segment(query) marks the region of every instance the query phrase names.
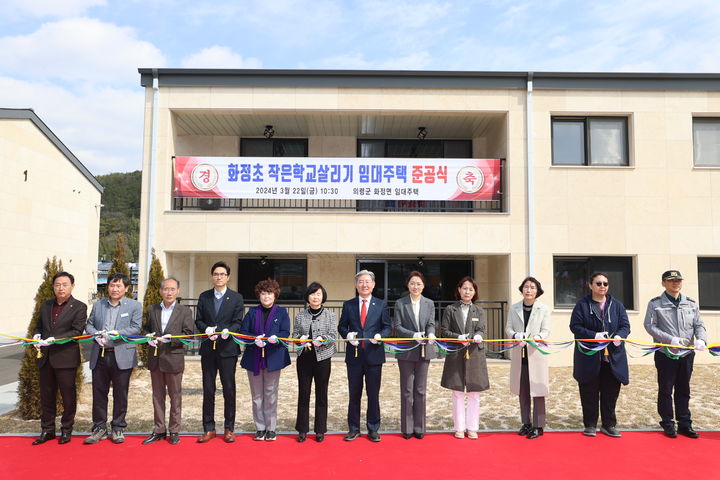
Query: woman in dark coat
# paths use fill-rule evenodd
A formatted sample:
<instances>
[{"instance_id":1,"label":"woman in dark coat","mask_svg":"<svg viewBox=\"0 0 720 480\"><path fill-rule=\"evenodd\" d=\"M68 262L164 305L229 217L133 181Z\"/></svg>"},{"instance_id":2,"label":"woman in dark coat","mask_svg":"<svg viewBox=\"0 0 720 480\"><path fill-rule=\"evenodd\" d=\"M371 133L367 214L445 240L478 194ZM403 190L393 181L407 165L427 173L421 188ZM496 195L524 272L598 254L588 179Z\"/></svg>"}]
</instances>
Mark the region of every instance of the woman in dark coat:
<instances>
[{"instance_id":1,"label":"woman in dark coat","mask_svg":"<svg viewBox=\"0 0 720 480\"><path fill-rule=\"evenodd\" d=\"M627 338L630 332L630 325L624 305L608 294L609 281L607 275L602 273L594 273L588 282L591 293L578 301L571 315L570 328L576 339L607 339L611 342L603 350L587 356L587 350L582 347L594 348L598 344L594 342L588 342L576 346L574 354L574 365L573 374L578 383L583 413L584 435L595 437L599 413L602 419L601 432L612 437L621 437L620 432L616 428L615 408L621 386L629 383L628 363L624 343L619 339Z\"/></svg>"},{"instance_id":2,"label":"woman in dark coat","mask_svg":"<svg viewBox=\"0 0 720 480\"><path fill-rule=\"evenodd\" d=\"M441 321L440 336L444 338L455 338L464 340L463 344L466 348L446 355L441 382L441 386L452 390L453 418L456 438L464 438L466 429L469 439L477 439L477 431L479 427L479 414L480 392L489 389L489 384L483 337L486 333L486 318L484 310L474 303L478 296L476 283L472 277L466 276L458 283L455 295L458 301L446 307ZM467 395L467 406L464 404Z\"/></svg>"}]
</instances>

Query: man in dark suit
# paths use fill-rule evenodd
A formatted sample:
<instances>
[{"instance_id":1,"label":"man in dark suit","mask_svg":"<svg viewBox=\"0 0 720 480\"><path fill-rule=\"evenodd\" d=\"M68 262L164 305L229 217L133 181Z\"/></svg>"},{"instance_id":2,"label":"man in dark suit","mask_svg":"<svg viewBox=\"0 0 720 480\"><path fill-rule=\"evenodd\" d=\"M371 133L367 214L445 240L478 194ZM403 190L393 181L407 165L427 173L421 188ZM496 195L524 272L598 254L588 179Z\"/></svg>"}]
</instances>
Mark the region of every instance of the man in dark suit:
<instances>
[{"instance_id":1,"label":"man in dark suit","mask_svg":"<svg viewBox=\"0 0 720 480\"><path fill-rule=\"evenodd\" d=\"M185 347L181 340L170 336L191 335L193 332L193 322L190 308L175 301L180 293L179 281L172 276L162 281L159 290L163 301L148 307L148 337L152 338L148 343L150 347L148 354L147 366L150 371L153 395L154 427L152 434L141 443L148 444L167 438L167 432L165 422L165 402L166 392L170 399L169 436L168 441L173 445L179 443L179 434L181 422L182 397L181 393L183 373L185 364Z\"/></svg>"},{"instance_id":2,"label":"man in dark suit","mask_svg":"<svg viewBox=\"0 0 720 480\"><path fill-rule=\"evenodd\" d=\"M195 325L198 330L205 333L208 337L202 344L200 349L203 384L203 424L204 434L197 438L199 443L206 443L217 435L214 417L215 403L216 379L219 372L224 398L224 438L227 443L235 442L234 428L236 403L236 392L235 375L238 356L240 352L239 346L229 337L228 332L239 332L243 314L243 296L227 287L231 268L224 262L217 262L211 267L212 280L214 288L201 293L198 301Z\"/></svg>"},{"instance_id":3,"label":"man in dark suit","mask_svg":"<svg viewBox=\"0 0 720 480\"><path fill-rule=\"evenodd\" d=\"M342 337L350 340L351 347L347 347L345 360L348 374L349 395L348 416L349 431L344 440L351 441L360 436L360 407L364 380L367 388L367 403L366 421L369 439L378 443L380 439L378 432L381 421L379 398L382 368L385 358L384 348L377 340L389 337L391 332L391 325L387 303L371 295L375 285L375 277L373 272L363 269L355 275L355 286L359 296L344 302L338 326L338 331ZM360 344L357 338L367 339Z\"/></svg>"},{"instance_id":4,"label":"man in dark suit","mask_svg":"<svg viewBox=\"0 0 720 480\"><path fill-rule=\"evenodd\" d=\"M87 317L87 305L71 296L75 279L70 273L60 272L53 276L53 289L56 299L43 302L40 311L40 318L35 330L34 338L37 342L40 391L41 411L41 435L33 442L34 446L55 438L56 397L59 388L63 404L63 414L61 420L61 431L60 444L68 443L71 439L77 403L76 372L81 360L79 345L75 342L60 344L52 343L57 338L67 338L82 335Z\"/></svg>"}]
</instances>

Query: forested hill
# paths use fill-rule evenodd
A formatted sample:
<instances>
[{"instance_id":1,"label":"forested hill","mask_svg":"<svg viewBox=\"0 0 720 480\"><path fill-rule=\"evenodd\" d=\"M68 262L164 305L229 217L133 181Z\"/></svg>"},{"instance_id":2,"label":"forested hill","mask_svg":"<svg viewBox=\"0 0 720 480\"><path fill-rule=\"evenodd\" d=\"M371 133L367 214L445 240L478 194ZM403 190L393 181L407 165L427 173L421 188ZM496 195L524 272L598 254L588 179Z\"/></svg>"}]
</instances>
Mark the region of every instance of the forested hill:
<instances>
[{"instance_id":1,"label":"forested hill","mask_svg":"<svg viewBox=\"0 0 720 480\"><path fill-rule=\"evenodd\" d=\"M139 224L141 197L141 171L123 173L113 173L95 177L105 189L101 199L104 206L101 210L99 247L99 257L111 260L115 246L117 232L124 233L127 242L126 261L135 263L138 259L139 237Z\"/></svg>"}]
</instances>

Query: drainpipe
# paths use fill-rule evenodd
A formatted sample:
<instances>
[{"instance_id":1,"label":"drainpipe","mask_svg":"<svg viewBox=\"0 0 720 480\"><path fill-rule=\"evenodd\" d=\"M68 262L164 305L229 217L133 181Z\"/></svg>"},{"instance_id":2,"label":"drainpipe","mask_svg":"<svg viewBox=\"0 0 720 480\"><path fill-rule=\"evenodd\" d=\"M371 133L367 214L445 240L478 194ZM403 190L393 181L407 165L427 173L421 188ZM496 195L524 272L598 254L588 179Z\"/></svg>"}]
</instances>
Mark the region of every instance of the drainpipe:
<instances>
[{"instance_id":1,"label":"drainpipe","mask_svg":"<svg viewBox=\"0 0 720 480\"><path fill-rule=\"evenodd\" d=\"M533 81L533 72L528 72L527 82L526 105L526 178L527 184L526 188L527 208L527 263L528 275L535 276L535 246L536 242L535 223L534 190L534 156L532 136L533 136L532 105Z\"/></svg>"},{"instance_id":2,"label":"drainpipe","mask_svg":"<svg viewBox=\"0 0 720 480\"><path fill-rule=\"evenodd\" d=\"M152 258L151 254L154 242L155 219L156 187L157 153L158 121L159 89L158 74L157 69L153 69L153 80L152 87L153 91L151 129L150 136L151 140L150 147L150 159L148 167L149 180L148 199L147 234L146 251L145 281L149 280L149 272Z\"/></svg>"}]
</instances>

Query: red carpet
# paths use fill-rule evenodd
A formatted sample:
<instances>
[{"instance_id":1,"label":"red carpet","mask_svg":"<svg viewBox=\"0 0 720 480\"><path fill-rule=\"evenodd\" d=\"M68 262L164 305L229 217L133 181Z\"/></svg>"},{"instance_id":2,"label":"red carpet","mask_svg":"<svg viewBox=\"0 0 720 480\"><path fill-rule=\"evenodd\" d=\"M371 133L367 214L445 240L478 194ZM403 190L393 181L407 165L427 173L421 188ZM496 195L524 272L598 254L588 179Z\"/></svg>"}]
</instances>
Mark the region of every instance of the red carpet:
<instances>
[{"instance_id":1,"label":"red carpet","mask_svg":"<svg viewBox=\"0 0 720 480\"><path fill-rule=\"evenodd\" d=\"M579 433L550 433L536 440L528 440L513 433L481 433L478 441L454 439L450 433L429 434L422 440L404 440L399 434L384 434L380 443L372 443L365 436L352 442L343 442L343 435L328 435L324 443L318 444L310 434L306 443L298 444L294 435L280 435L276 442L255 442L250 435L239 435L235 444L226 444L219 438L207 444L195 444L195 437L181 437L180 445L172 446L164 442L143 446L141 436L128 436L125 444L115 446L108 440L96 445L82 445L83 437L75 437L71 443L60 446L54 440L39 446L31 446L32 437L0 437L0 478L32 480L36 478L65 479L126 479L130 476L164 478L178 473L183 478L271 478L314 479L331 476L341 479L369 477L401 479L423 475L442 476L434 478L477 478L486 475L500 475L505 478L565 478L579 479L599 476L628 479L703 477L713 472L720 445L720 432L701 432L701 438L694 440L681 437L670 439L657 432L625 432L620 440L600 435L595 438L584 437Z\"/></svg>"}]
</instances>

